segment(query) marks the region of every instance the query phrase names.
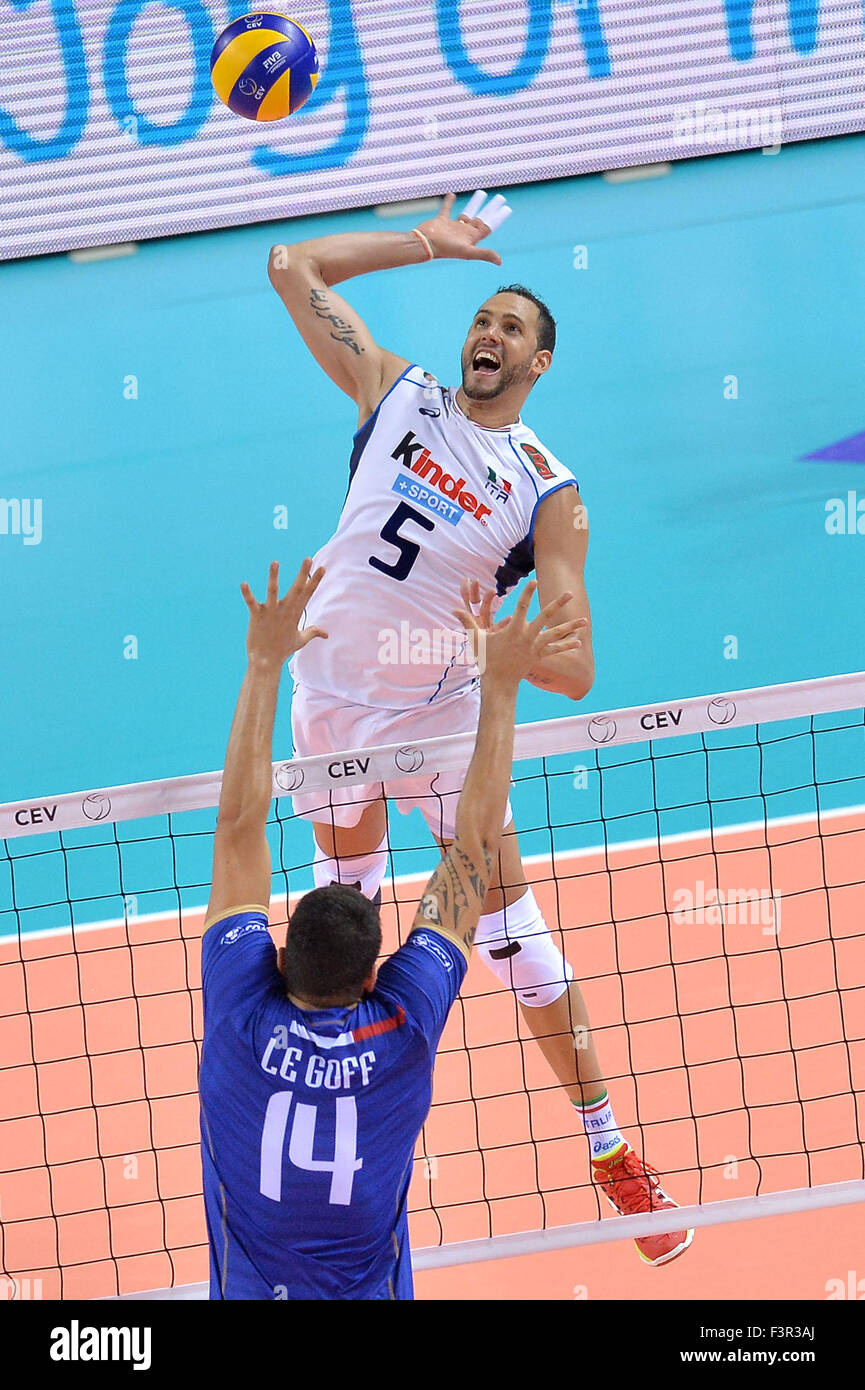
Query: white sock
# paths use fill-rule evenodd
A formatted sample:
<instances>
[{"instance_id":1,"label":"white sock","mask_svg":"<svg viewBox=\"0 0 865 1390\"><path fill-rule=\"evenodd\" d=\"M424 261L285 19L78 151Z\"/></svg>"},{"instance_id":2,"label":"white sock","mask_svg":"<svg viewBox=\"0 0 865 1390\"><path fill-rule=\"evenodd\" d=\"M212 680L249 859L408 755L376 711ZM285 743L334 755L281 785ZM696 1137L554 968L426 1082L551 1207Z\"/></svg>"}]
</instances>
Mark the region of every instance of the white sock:
<instances>
[{"instance_id":1,"label":"white sock","mask_svg":"<svg viewBox=\"0 0 865 1390\"><path fill-rule=\"evenodd\" d=\"M580 1114L586 1131L590 1138L592 1162L605 1162L618 1155L619 1151L628 1147L628 1143L618 1128L606 1088L601 1095L588 1103L572 1102Z\"/></svg>"}]
</instances>

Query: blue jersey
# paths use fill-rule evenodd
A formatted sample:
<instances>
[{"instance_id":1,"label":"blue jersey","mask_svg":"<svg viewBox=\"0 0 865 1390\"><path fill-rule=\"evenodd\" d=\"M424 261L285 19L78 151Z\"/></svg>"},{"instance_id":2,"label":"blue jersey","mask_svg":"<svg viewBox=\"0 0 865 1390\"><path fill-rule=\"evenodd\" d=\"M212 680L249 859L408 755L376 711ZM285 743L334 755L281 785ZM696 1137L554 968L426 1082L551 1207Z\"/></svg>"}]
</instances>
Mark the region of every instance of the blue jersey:
<instances>
[{"instance_id":1,"label":"blue jersey","mask_svg":"<svg viewBox=\"0 0 865 1390\"><path fill-rule=\"evenodd\" d=\"M416 1140L431 1103L433 1061L445 1021L464 977L468 956L462 942L436 929L421 928L381 967L374 992L357 1005L309 1011L288 1000L263 909L241 909L209 926L203 940L204 1042L200 1074L203 1181L210 1256L211 1299L411 1299L413 1291L408 1241L407 1198Z\"/></svg>"}]
</instances>

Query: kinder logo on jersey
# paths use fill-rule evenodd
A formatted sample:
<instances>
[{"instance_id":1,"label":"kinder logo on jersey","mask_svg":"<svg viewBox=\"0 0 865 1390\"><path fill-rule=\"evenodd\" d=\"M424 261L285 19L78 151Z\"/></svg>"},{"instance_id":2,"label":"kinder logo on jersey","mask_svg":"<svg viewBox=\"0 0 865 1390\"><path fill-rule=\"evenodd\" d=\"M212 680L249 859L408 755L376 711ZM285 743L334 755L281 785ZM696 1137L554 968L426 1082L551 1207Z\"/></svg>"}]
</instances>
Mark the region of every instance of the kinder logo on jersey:
<instances>
[{"instance_id":1,"label":"kinder logo on jersey","mask_svg":"<svg viewBox=\"0 0 865 1390\"><path fill-rule=\"evenodd\" d=\"M465 514L473 515L483 526L491 512L491 508L483 504L466 488L466 478L449 475L432 459L430 452L414 435L412 431L408 431L390 456L403 465L418 479L424 480L425 486L418 482L412 482L401 475L393 485L393 489L439 515L455 526Z\"/></svg>"},{"instance_id":2,"label":"kinder logo on jersey","mask_svg":"<svg viewBox=\"0 0 865 1390\"><path fill-rule=\"evenodd\" d=\"M523 442L520 446L527 455L539 476L545 480L552 480L555 475L543 454L536 448L532 444Z\"/></svg>"},{"instance_id":3,"label":"kinder logo on jersey","mask_svg":"<svg viewBox=\"0 0 865 1390\"><path fill-rule=\"evenodd\" d=\"M415 931L412 936L413 941L438 959L448 972L452 971L453 963L447 952L439 942L425 932Z\"/></svg>"},{"instance_id":4,"label":"kinder logo on jersey","mask_svg":"<svg viewBox=\"0 0 865 1390\"><path fill-rule=\"evenodd\" d=\"M220 940L220 944L232 944L246 934L256 932L268 932L267 925L259 922L253 922L237 926L224 933Z\"/></svg>"}]
</instances>

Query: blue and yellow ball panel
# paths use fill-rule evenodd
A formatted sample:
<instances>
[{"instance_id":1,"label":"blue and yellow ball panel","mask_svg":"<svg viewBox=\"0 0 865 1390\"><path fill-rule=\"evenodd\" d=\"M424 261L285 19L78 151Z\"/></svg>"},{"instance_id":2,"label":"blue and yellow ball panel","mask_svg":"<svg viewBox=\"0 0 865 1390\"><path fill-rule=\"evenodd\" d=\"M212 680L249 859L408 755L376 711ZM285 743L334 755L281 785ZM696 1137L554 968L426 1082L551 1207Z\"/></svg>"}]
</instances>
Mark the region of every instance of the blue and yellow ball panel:
<instances>
[{"instance_id":1,"label":"blue and yellow ball panel","mask_svg":"<svg viewBox=\"0 0 865 1390\"><path fill-rule=\"evenodd\" d=\"M318 61L314 45L304 28L280 13L262 12L243 16L234 21L219 35L211 54L211 79L216 92L222 102L237 114L257 121L274 121L295 112L308 100L318 81Z\"/></svg>"}]
</instances>

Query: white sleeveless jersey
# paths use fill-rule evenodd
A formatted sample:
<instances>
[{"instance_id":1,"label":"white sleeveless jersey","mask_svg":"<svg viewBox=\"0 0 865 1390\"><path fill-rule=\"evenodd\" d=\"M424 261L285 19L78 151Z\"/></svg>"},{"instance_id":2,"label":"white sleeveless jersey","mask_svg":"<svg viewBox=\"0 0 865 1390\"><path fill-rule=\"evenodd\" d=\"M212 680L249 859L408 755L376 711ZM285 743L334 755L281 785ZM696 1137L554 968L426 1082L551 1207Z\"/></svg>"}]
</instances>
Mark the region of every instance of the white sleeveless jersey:
<instances>
[{"instance_id":1,"label":"white sleeveless jersey","mask_svg":"<svg viewBox=\"0 0 865 1390\"><path fill-rule=\"evenodd\" d=\"M321 626L330 638L313 640L291 660L294 680L343 702L402 710L447 699L476 685L478 672L468 653L466 637L452 611L461 606L460 587L464 578L479 578L483 589L495 588L499 599L534 568L533 525L541 499L577 480L521 421L501 429L487 429L470 422L456 404L454 389L440 387L433 376L413 364L398 380L354 437L348 491L336 533L314 557L327 573L304 615L304 625Z\"/></svg>"}]
</instances>

